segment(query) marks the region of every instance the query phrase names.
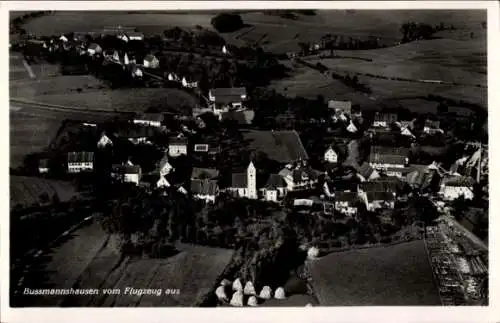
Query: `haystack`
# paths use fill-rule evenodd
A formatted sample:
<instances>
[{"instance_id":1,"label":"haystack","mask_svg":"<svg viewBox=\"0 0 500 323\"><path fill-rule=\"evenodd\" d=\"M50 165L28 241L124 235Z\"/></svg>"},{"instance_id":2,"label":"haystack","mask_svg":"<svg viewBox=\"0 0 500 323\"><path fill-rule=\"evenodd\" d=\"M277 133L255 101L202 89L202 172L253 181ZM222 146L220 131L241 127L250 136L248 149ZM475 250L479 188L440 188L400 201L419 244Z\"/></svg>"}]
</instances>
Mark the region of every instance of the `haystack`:
<instances>
[{"instance_id":1,"label":"haystack","mask_svg":"<svg viewBox=\"0 0 500 323\"><path fill-rule=\"evenodd\" d=\"M258 306L257 298L254 296L252 296L248 299L247 304L248 306L252 306L253 307Z\"/></svg>"},{"instance_id":2,"label":"haystack","mask_svg":"<svg viewBox=\"0 0 500 323\"><path fill-rule=\"evenodd\" d=\"M250 281L248 281L245 285L244 290L244 294L247 295L256 295L256 292L253 283Z\"/></svg>"},{"instance_id":3,"label":"haystack","mask_svg":"<svg viewBox=\"0 0 500 323\"><path fill-rule=\"evenodd\" d=\"M244 298L242 291L236 291L232 296L231 300L230 301L230 305L233 306L237 307L241 307L244 305L243 302L243 296Z\"/></svg>"},{"instance_id":4,"label":"haystack","mask_svg":"<svg viewBox=\"0 0 500 323\"><path fill-rule=\"evenodd\" d=\"M276 299L283 299L287 298L285 296L285 292L283 288L284 287L278 287L275 292L274 297Z\"/></svg>"},{"instance_id":5,"label":"haystack","mask_svg":"<svg viewBox=\"0 0 500 323\"><path fill-rule=\"evenodd\" d=\"M264 286L261 291L259 295L259 297L266 300L271 298L272 296L272 291L270 287L268 286Z\"/></svg>"},{"instance_id":6,"label":"haystack","mask_svg":"<svg viewBox=\"0 0 500 323\"><path fill-rule=\"evenodd\" d=\"M233 282L232 286L233 290L238 291L243 291L243 287L241 282L239 278L238 278Z\"/></svg>"}]
</instances>

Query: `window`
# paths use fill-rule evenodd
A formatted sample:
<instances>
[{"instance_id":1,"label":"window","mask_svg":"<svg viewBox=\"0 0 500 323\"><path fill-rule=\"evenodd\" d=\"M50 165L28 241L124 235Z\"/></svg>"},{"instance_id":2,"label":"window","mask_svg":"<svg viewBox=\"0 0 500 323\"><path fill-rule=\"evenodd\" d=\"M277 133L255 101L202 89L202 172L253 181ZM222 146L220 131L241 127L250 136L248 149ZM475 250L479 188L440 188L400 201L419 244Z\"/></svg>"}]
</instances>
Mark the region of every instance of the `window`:
<instances>
[{"instance_id":1,"label":"window","mask_svg":"<svg viewBox=\"0 0 500 323\"><path fill-rule=\"evenodd\" d=\"M194 151L199 152L208 152L209 147L208 144L196 144L194 148Z\"/></svg>"}]
</instances>

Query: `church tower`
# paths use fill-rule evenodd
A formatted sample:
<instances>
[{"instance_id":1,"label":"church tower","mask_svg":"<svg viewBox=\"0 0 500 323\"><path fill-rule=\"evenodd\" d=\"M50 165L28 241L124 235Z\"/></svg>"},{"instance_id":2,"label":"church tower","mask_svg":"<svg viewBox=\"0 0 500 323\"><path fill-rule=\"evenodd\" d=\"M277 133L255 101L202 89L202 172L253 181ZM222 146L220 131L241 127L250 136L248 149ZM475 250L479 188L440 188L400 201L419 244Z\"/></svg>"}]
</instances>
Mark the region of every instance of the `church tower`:
<instances>
[{"instance_id":1,"label":"church tower","mask_svg":"<svg viewBox=\"0 0 500 323\"><path fill-rule=\"evenodd\" d=\"M247 197L250 199L257 199L257 195L256 174L256 169L252 161L251 161L247 169Z\"/></svg>"}]
</instances>

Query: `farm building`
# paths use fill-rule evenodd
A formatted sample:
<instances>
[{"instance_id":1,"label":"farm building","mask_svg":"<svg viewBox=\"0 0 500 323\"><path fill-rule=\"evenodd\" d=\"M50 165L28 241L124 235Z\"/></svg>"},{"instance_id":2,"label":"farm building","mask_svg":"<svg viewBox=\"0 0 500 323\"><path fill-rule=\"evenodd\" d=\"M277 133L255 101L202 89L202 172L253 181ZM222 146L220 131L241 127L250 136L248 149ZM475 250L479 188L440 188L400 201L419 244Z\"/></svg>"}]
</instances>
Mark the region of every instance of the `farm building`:
<instances>
[{"instance_id":1,"label":"farm building","mask_svg":"<svg viewBox=\"0 0 500 323\"><path fill-rule=\"evenodd\" d=\"M203 200L208 203L214 203L219 191L217 180L207 179L192 179L191 182L191 192L194 198Z\"/></svg>"},{"instance_id":2,"label":"farm building","mask_svg":"<svg viewBox=\"0 0 500 323\"><path fill-rule=\"evenodd\" d=\"M159 60L156 56L152 54L149 54L145 56L143 61L143 65L145 68L149 68L154 69L159 68L160 65Z\"/></svg>"},{"instance_id":3,"label":"farm building","mask_svg":"<svg viewBox=\"0 0 500 323\"><path fill-rule=\"evenodd\" d=\"M382 208L388 208L393 209L395 204L396 196L396 192L384 191L367 191L365 192L367 207L368 210L376 210Z\"/></svg>"},{"instance_id":4,"label":"farm building","mask_svg":"<svg viewBox=\"0 0 500 323\"><path fill-rule=\"evenodd\" d=\"M445 200L453 200L458 198L462 196L466 199L472 199L474 195L473 192L473 186L475 183L474 179L468 176L452 176L443 178L440 184L440 192Z\"/></svg>"},{"instance_id":5,"label":"farm building","mask_svg":"<svg viewBox=\"0 0 500 323\"><path fill-rule=\"evenodd\" d=\"M282 164L287 164L296 162L302 160L308 160L309 158L297 132L293 130L291 131L255 131L243 131L244 141L249 143L249 149L259 152L265 153L269 159L273 160Z\"/></svg>"},{"instance_id":6,"label":"farm building","mask_svg":"<svg viewBox=\"0 0 500 323\"><path fill-rule=\"evenodd\" d=\"M393 123L398 121L398 114L394 112L375 112L374 119L372 126L375 127L381 127L385 128L390 126Z\"/></svg>"},{"instance_id":7,"label":"farm building","mask_svg":"<svg viewBox=\"0 0 500 323\"><path fill-rule=\"evenodd\" d=\"M231 185L227 190L232 193L241 198L257 199L257 188L256 169L253 163L254 162L250 162L247 168L245 173L233 173L231 179Z\"/></svg>"},{"instance_id":8,"label":"farm building","mask_svg":"<svg viewBox=\"0 0 500 323\"><path fill-rule=\"evenodd\" d=\"M140 166L134 165L128 165L114 164L116 165L112 165L112 177L122 182L131 183L138 185L141 178L141 170Z\"/></svg>"},{"instance_id":9,"label":"farm building","mask_svg":"<svg viewBox=\"0 0 500 323\"><path fill-rule=\"evenodd\" d=\"M369 157L369 162L370 166L379 171L396 172L395 168L400 169L405 168L408 164L409 149L405 148L388 147L378 146L372 146Z\"/></svg>"},{"instance_id":10,"label":"farm building","mask_svg":"<svg viewBox=\"0 0 500 323\"><path fill-rule=\"evenodd\" d=\"M187 153L188 139L182 136L174 137L169 139L168 148L168 152L169 156L173 157L177 157L181 155L187 155Z\"/></svg>"},{"instance_id":11,"label":"farm building","mask_svg":"<svg viewBox=\"0 0 500 323\"><path fill-rule=\"evenodd\" d=\"M295 191L313 189L318 182L318 173L309 167L305 166L305 167L299 165L295 166L291 164L289 164L279 172L279 175L282 176L287 185L287 191Z\"/></svg>"},{"instance_id":12,"label":"farm building","mask_svg":"<svg viewBox=\"0 0 500 323\"><path fill-rule=\"evenodd\" d=\"M438 291L434 283L432 271L425 248L424 241L419 240L393 245L354 250L331 254L307 264L311 277L311 283L317 298L321 306L406 306L441 305Z\"/></svg>"},{"instance_id":13,"label":"farm building","mask_svg":"<svg viewBox=\"0 0 500 323\"><path fill-rule=\"evenodd\" d=\"M213 113L221 118L222 112L228 112L231 108L235 109L239 109L243 107L243 103L247 98L246 88L241 87L237 88L220 88L210 89L209 92L210 107Z\"/></svg>"},{"instance_id":14,"label":"farm building","mask_svg":"<svg viewBox=\"0 0 500 323\"><path fill-rule=\"evenodd\" d=\"M69 173L78 173L84 171L92 171L94 164L94 152L86 152L80 151L82 152L69 152L67 156L67 164Z\"/></svg>"},{"instance_id":15,"label":"farm building","mask_svg":"<svg viewBox=\"0 0 500 323\"><path fill-rule=\"evenodd\" d=\"M335 191L334 194L335 206L335 210L347 215L352 216L356 215L358 211L357 208L357 204L360 200L357 192L353 192Z\"/></svg>"},{"instance_id":16,"label":"farm building","mask_svg":"<svg viewBox=\"0 0 500 323\"><path fill-rule=\"evenodd\" d=\"M287 190L287 184L281 175L277 174L270 174L265 184L259 191L265 201L273 202L277 202L285 197Z\"/></svg>"},{"instance_id":17,"label":"farm building","mask_svg":"<svg viewBox=\"0 0 500 323\"><path fill-rule=\"evenodd\" d=\"M164 120L164 115L160 113L145 113L138 115L133 119L133 123L146 126L159 127L161 126Z\"/></svg>"},{"instance_id":18,"label":"farm building","mask_svg":"<svg viewBox=\"0 0 500 323\"><path fill-rule=\"evenodd\" d=\"M325 152L324 155L324 160L329 163L334 163L334 164L338 162L338 155L334 148L331 146L329 146Z\"/></svg>"}]
</instances>

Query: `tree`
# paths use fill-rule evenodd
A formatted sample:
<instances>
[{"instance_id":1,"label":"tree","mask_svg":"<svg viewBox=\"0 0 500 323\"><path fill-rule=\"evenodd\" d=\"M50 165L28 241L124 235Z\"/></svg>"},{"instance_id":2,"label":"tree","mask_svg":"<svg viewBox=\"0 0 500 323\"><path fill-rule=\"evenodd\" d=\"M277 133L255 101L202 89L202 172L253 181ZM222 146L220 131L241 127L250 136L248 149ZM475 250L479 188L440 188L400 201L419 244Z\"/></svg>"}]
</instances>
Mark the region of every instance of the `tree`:
<instances>
[{"instance_id":1,"label":"tree","mask_svg":"<svg viewBox=\"0 0 500 323\"><path fill-rule=\"evenodd\" d=\"M236 31L243 27L243 21L240 15L227 13L222 13L211 19L211 23L214 28L221 33L227 33Z\"/></svg>"}]
</instances>

